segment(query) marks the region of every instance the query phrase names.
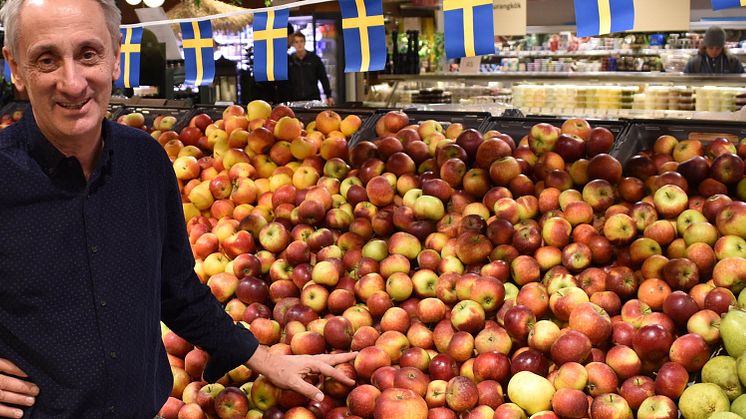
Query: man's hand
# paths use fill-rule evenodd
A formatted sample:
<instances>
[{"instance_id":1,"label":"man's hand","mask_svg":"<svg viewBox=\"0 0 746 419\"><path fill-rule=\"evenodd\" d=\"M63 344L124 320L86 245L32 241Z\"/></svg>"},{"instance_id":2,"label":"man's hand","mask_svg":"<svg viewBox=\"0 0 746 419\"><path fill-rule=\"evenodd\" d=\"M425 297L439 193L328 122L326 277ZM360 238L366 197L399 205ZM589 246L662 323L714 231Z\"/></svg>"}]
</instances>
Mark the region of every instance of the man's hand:
<instances>
[{"instance_id":1,"label":"man's hand","mask_svg":"<svg viewBox=\"0 0 746 419\"><path fill-rule=\"evenodd\" d=\"M271 354L264 346L259 346L254 354L247 363L248 367L266 377L273 383L280 388L293 390L311 399L319 401L323 400L324 395L318 388L304 380L304 376L310 374L323 374L349 386L353 386L356 383L333 366L341 363L350 362L357 356L357 352L338 354L308 355L281 355Z\"/></svg>"},{"instance_id":2,"label":"man's hand","mask_svg":"<svg viewBox=\"0 0 746 419\"><path fill-rule=\"evenodd\" d=\"M332 97L328 97L327 96L326 101L327 106L334 106L335 103L333 98Z\"/></svg>"},{"instance_id":3,"label":"man's hand","mask_svg":"<svg viewBox=\"0 0 746 419\"><path fill-rule=\"evenodd\" d=\"M0 417L19 418L24 414L20 409L9 407L8 404L23 406L32 406L35 401L34 396L38 395L39 390L36 385L15 377L27 377L27 375L15 365L7 359L0 358Z\"/></svg>"}]
</instances>

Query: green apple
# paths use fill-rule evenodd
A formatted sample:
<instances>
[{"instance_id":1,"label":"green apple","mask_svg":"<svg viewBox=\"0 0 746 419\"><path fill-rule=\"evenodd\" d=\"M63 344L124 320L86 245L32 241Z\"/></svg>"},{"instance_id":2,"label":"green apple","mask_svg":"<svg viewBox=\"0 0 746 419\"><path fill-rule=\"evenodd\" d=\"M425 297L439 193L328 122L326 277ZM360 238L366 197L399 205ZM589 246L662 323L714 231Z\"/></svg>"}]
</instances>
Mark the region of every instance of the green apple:
<instances>
[{"instance_id":1,"label":"green apple","mask_svg":"<svg viewBox=\"0 0 746 419\"><path fill-rule=\"evenodd\" d=\"M545 378L529 371L521 371L516 374L510 379L507 390L510 400L531 415L538 412L551 409L551 401L555 391L553 385Z\"/></svg>"}]
</instances>

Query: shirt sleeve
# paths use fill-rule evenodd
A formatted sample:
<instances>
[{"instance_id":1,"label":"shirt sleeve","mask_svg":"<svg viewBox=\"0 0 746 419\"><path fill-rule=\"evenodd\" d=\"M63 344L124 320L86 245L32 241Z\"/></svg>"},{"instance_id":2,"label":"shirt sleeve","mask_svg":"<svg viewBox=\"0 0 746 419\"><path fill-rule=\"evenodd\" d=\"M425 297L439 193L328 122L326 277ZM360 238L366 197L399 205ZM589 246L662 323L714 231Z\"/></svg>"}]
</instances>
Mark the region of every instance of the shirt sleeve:
<instances>
[{"instance_id":1,"label":"shirt sleeve","mask_svg":"<svg viewBox=\"0 0 746 419\"><path fill-rule=\"evenodd\" d=\"M331 97L332 92L329 79L325 68L321 58L317 56L317 78L321 81L324 92L327 97Z\"/></svg>"},{"instance_id":2,"label":"shirt sleeve","mask_svg":"<svg viewBox=\"0 0 746 419\"><path fill-rule=\"evenodd\" d=\"M210 360L207 365L204 374L205 379L211 382L216 380L235 367L248 361L258 346L258 342L250 331L241 326L236 325L207 287L200 282L194 271L194 261L189 244L177 181L170 165L165 165L164 180L167 184L165 198L165 232L162 261L161 298L161 317L165 324L177 334L191 343L201 347L210 354Z\"/></svg>"}]
</instances>

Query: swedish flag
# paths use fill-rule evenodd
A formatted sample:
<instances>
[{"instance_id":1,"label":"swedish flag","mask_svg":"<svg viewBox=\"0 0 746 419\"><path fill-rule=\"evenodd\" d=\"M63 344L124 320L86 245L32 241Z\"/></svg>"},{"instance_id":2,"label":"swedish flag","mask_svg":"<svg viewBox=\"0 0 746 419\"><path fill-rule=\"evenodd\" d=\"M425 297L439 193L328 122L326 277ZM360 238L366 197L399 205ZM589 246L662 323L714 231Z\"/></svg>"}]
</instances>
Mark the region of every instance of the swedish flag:
<instances>
[{"instance_id":1,"label":"swedish flag","mask_svg":"<svg viewBox=\"0 0 746 419\"><path fill-rule=\"evenodd\" d=\"M14 84L14 78L10 68L8 60L4 60L4 79L12 84Z\"/></svg>"},{"instance_id":2,"label":"swedish flag","mask_svg":"<svg viewBox=\"0 0 746 419\"><path fill-rule=\"evenodd\" d=\"M256 81L288 80L288 58L287 51L288 47L287 30L289 13L289 9L283 9L257 13L254 17L253 31L254 43L254 77Z\"/></svg>"},{"instance_id":3,"label":"swedish flag","mask_svg":"<svg viewBox=\"0 0 746 419\"><path fill-rule=\"evenodd\" d=\"M719 10L723 9L732 8L742 7L746 6L746 0L712 0L712 6L713 10Z\"/></svg>"},{"instance_id":4,"label":"swedish flag","mask_svg":"<svg viewBox=\"0 0 746 419\"><path fill-rule=\"evenodd\" d=\"M445 29L445 46L447 58L455 58L491 54L495 53L494 42L493 0L444 0L443 5Z\"/></svg>"},{"instance_id":5,"label":"swedish flag","mask_svg":"<svg viewBox=\"0 0 746 419\"><path fill-rule=\"evenodd\" d=\"M633 29L634 25L634 0L574 0L575 13L576 17L577 36L582 37L598 35L624 31Z\"/></svg>"},{"instance_id":6,"label":"swedish flag","mask_svg":"<svg viewBox=\"0 0 746 419\"><path fill-rule=\"evenodd\" d=\"M141 27L125 28L120 29L122 40L120 55L120 76L114 85L119 88L130 88L139 86L140 66L141 45L143 30L142 26Z\"/></svg>"},{"instance_id":7,"label":"swedish flag","mask_svg":"<svg viewBox=\"0 0 746 419\"><path fill-rule=\"evenodd\" d=\"M385 66L387 57L382 0L339 0L342 17L342 22L345 53L345 72L362 72L382 70Z\"/></svg>"},{"instance_id":8,"label":"swedish flag","mask_svg":"<svg viewBox=\"0 0 746 419\"><path fill-rule=\"evenodd\" d=\"M213 37L211 23L209 20L180 23L181 28L185 61L185 83L194 86L210 85L214 79L215 73L215 67L213 51Z\"/></svg>"}]
</instances>

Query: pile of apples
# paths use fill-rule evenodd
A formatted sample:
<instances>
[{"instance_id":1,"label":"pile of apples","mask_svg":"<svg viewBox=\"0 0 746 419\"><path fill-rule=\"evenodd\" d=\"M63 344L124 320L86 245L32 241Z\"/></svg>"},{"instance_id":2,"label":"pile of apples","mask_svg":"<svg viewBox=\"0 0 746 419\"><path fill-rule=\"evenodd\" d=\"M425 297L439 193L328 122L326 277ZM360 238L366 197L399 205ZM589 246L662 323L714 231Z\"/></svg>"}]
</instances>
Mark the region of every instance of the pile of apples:
<instances>
[{"instance_id":1,"label":"pile of apples","mask_svg":"<svg viewBox=\"0 0 746 419\"><path fill-rule=\"evenodd\" d=\"M6 113L0 116L0 130L5 128L21 119L23 112L22 110L17 110L10 114Z\"/></svg>"},{"instance_id":2,"label":"pile of apples","mask_svg":"<svg viewBox=\"0 0 746 419\"><path fill-rule=\"evenodd\" d=\"M624 165L609 154L615 135L582 119L570 119L559 127L538 123L520 140L495 131L483 133L429 120L413 126L403 112L390 112L376 122L376 137L350 146L347 140L362 126L360 118L324 111L305 127L289 108L256 101L246 107L229 106L217 122L208 115L196 115L179 134L155 122L152 134L171 157L182 190L184 211L197 274L236 322L241 322L271 351L290 355L360 351L354 362L335 367L358 382L354 388L324 377L309 377L327 396L322 402L310 401L241 366L214 383L200 381L208 355L163 327L163 341L172 364L174 388L161 413L164 417L339 418L677 418L677 399L720 343L719 318L737 304L735 296L746 284L746 181L744 177L745 142L681 140L666 135Z\"/></svg>"}]
</instances>

